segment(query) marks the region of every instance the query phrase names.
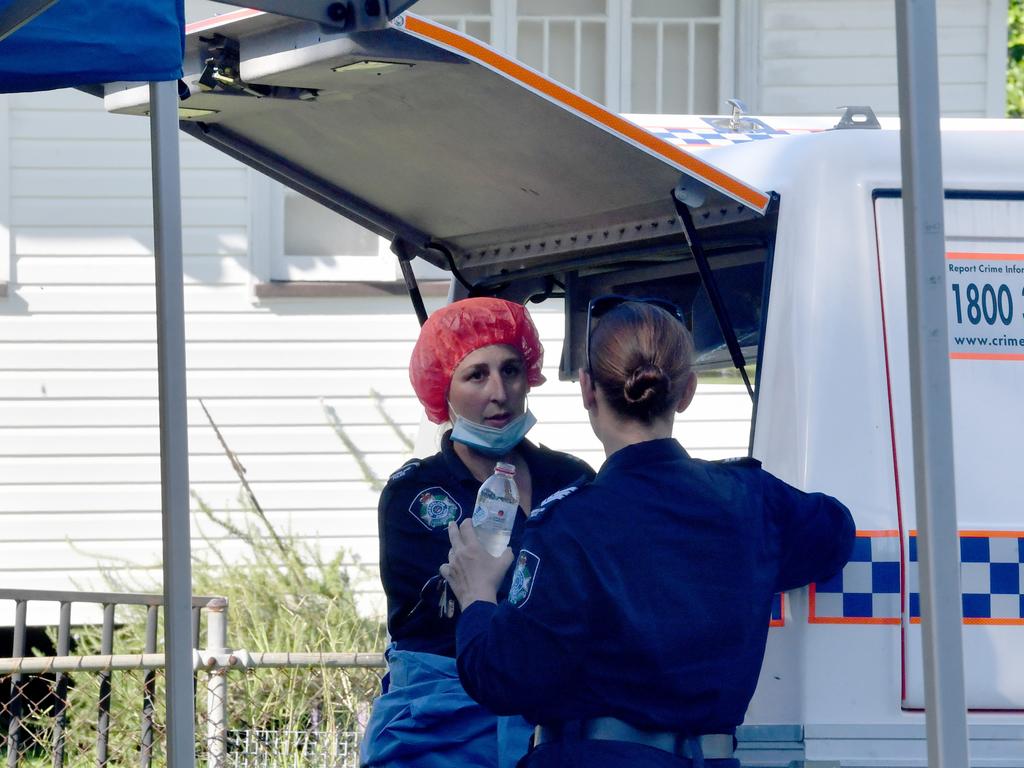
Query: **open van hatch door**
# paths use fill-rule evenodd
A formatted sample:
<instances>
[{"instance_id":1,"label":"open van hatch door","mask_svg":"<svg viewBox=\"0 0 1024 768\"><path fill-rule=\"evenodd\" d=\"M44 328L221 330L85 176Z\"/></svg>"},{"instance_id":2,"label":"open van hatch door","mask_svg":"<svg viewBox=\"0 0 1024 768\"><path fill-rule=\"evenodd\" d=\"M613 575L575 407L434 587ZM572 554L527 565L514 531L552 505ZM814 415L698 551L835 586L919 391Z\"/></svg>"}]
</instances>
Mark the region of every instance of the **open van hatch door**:
<instances>
[{"instance_id":1,"label":"open van hatch door","mask_svg":"<svg viewBox=\"0 0 1024 768\"><path fill-rule=\"evenodd\" d=\"M689 259L688 239L672 196L685 200L710 262L715 263L724 230L730 253L757 236L772 197L480 43L413 14L400 15L383 30L347 33L309 21L244 9L189 26L186 42L180 123L183 130L392 241L400 260L418 256L454 273L466 292L495 294L522 301L586 272L638 258L648 263ZM147 114L149 88L116 83L106 88L105 105L112 112Z\"/></svg>"}]
</instances>

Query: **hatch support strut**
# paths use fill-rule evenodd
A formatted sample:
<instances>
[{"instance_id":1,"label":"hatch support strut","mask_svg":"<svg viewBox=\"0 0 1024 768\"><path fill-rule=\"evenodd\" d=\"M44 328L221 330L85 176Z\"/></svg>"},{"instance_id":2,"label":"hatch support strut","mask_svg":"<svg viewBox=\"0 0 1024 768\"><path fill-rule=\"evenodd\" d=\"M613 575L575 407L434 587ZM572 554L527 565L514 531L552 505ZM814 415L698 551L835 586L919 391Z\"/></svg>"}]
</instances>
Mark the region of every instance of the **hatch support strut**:
<instances>
[{"instance_id":1,"label":"hatch support strut","mask_svg":"<svg viewBox=\"0 0 1024 768\"><path fill-rule=\"evenodd\" d=\"M412 259L416 257L417 253L409 243L400 237L395 237L391 244L391 250L397 257L408 292L421 327L425 324L428 316L411 262Z\"/></svg>"},{"instance_id":2,"label":"hatch support strut","mask_svg":"<svg viewBox=\"0 0 1024 768\"><path fill-rule=\"evenodd\" d=\"M718 290L712 270L705 254L688 205L679 199L674 189L672 199L680 220L693 258L698 270L701 282L707 295L734 365L738 371L752 400L754 399L754 392L745 369L746 363L733 326L730 320L724 303Z\"/></svg>"}]
</instances>

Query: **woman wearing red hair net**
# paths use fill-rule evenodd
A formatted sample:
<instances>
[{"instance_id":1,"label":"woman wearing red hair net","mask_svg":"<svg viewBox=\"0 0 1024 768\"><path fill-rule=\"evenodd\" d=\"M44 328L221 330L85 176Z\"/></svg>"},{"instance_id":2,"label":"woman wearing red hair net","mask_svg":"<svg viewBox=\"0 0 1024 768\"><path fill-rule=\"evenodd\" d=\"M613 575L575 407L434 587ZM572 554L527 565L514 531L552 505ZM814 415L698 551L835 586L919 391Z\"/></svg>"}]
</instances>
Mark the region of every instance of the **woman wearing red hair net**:
<instances>
[{"instance_id":1,"label":"woman wearing red hair net","mask_svg":"<svg viewBox=\"0 0 1024 768\"><path fill-rule=\"evenodd\" d=\"M479 485L491 475L498 459L515 464L521 509L511 535L510 548L518 555L527 514L545 498L576 480L594 476L589 466L573 457L532 444L524 437L535 421L526 404L529 389L542 383L543 346L524 306L497 298L470 298L449 305L432 314L422 328L410 360L410 380L431 422L453 424L443 437L440 452L428 458L411 460L392 475L379 501L380 569L388 606L388 628L391 639L384 693L376 702L361 749L362 766L437 768L456 766L510 768L526 753L531 730L522 718L499 718L468 697L460 683L455 665L457 605L437 573L449 554L448 524L471 518ZM511 584L511 570L497 597L504 599Z\"/></svg>"}]
</instances>

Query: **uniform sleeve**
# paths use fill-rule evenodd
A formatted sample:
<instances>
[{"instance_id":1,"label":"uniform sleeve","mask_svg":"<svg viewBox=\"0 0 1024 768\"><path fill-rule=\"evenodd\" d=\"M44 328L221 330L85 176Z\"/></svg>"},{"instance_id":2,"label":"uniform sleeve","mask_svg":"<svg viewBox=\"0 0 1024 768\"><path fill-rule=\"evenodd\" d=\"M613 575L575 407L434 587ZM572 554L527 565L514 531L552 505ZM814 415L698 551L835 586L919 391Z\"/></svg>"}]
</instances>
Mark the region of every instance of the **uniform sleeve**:
<instances>
[{"instance_id":1,"label":"uniform sleeve","mask_svg":"<svg viewBox=\"0 0 1024 768\"><path fill-rule=\"evenodd\" d=\"M412 634L432 633L437 629L433 626L441 621L436 605L422 607L414 616L410 615L420 602L420 593L426 583L435 576L447 550L448 544L446 528L433 531L425 529L409 512L408 507L415 497L416 487L407 481L389 483L381 493L378 508L378 522L380 554L380 574L388 605L388 626L394 640Z\"/></svg>"},{"instance_id":2,"label":"uniform sleeve","mask_svg":"<svg viewBox=\"0 0 1024 768\"><path fill-rule=\"evenodd\" d=\"M765 499L780 536L780 560L776 586L777 591L785 591L804 586L812 582L826 580L838 572L846 563L851 555L855 536L855 525L849 510L835 498L822 493L805 493L763 471Z\"/></svg>"},{"instance_id":3,"label":"uniform sleeve","mask_svg":"<svg viewBox=\"0 0 1024 768\"><path fill-rule=\"evenodd\" d=\"M583 587L587 566L580 545L569 536L550 536L547 523L528 530L517 560L509 599L497 605L481 602L472 603L462 614L457 629L457 665L462 684L472 697L499 715L521 714L536 722L536 709L573 684L586 657L588 626L588 603Z\"/></svg>"}]
</instances>

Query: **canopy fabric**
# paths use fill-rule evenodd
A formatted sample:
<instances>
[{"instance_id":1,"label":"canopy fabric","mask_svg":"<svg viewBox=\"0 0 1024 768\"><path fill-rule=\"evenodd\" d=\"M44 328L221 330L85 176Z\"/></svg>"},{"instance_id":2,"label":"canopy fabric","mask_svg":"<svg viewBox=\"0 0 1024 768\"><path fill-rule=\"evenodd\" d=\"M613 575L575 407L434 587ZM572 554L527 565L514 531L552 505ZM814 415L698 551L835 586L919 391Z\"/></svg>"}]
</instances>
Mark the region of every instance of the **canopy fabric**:
<instances>
[{"instance_id":1,"label":"canopy fabric","mask_svg":"<svg viewBox=\"0 0 1024 768\"><path fill-rule=\"evenodd\" d=\"M61 0L0 42L0 92L35 91L122 81L146 82L175 80L181 77L184 46L184 0ZM0 12L14 6L20 0L0 0Z\"/></svg>"}]
</instances>

